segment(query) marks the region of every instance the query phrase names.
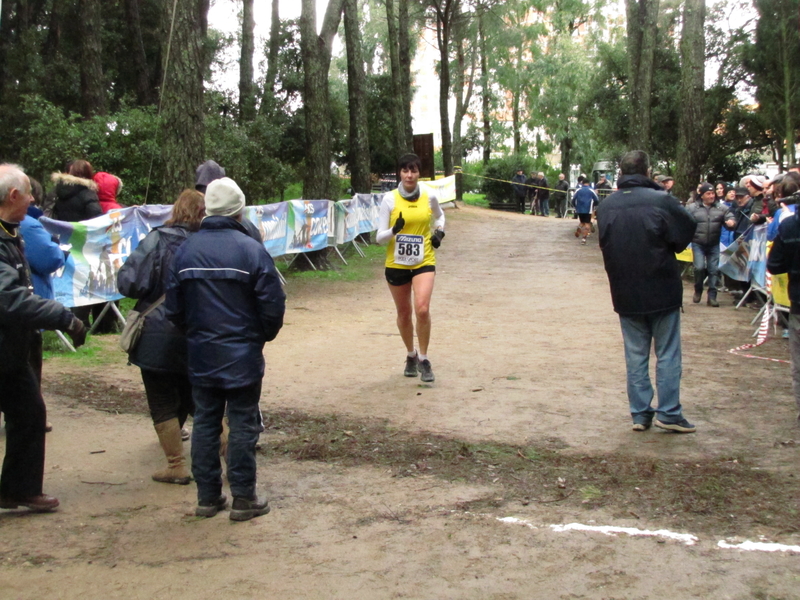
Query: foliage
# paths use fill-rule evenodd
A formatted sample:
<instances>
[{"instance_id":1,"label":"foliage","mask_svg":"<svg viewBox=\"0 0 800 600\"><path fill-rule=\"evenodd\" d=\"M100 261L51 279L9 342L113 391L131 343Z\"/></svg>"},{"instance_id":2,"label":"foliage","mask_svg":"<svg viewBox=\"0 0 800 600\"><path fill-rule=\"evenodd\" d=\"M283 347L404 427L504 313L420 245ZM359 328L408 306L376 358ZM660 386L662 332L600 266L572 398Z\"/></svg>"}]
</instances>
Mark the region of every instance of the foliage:
<instances>
[{"instance_id":1,"label":"foliage","mask_svg":"<svg viewBox=\"0 0 800 600\"><path fill-rule=\"evenodd\" d=\"M491 160L487 166L480 165L482 171L483 183L481 191L485 194L486 200L490 202L510 202L513 197L513 189L510 181L518 169L522 169L527 176L532 172L544 172L548 182L557 180L558 170L547 164L546 158L539 156L535 158L527 155L508 155L508 156ZM477 168L473 167L468 170L476 174Z\"/></svg>"}]
</instances>

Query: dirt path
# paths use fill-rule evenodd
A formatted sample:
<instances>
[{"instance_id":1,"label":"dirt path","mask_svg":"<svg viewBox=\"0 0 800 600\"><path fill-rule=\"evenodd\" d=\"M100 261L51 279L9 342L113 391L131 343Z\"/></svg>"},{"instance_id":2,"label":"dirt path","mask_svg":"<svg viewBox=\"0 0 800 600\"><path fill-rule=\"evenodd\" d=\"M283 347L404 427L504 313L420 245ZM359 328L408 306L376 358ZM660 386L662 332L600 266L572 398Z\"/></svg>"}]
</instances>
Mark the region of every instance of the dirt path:
<instances>
[{"instance_id":1,"label":"dirt path","mask_svg":"<svg viewBox=\"0 0 800 600\"><path fill-rule=\"evenodd\" d=\"M58 387L77 373L73 363L60 359L47 362L48 400L55 431L49 435L45 489L62 500L62 510L50 516L0 510L0 598L260 598L676 598L799 598L798 555L717 549L723 534L703 533L695 545L664 539L553 531L548 524L611 525L695 533L688 521L641 518L613 508L503 501L501 485L449 482L433 476L397 477L392 469L293 460L277 455L259 459L259 478L274 500L272 514L245 524L231 524L224 515L206 521L193 518L194 486L164 486L148 479L161 460L151 425L144 414L113 415L88 408ZM500 442L551 448L569 456L600 456L706 462L730 457L783 476L797 472L800 450L787 365L733 356L726 351L750 340L752 310L733 311L726 295L721 309L689 304L684 315L684 408L699 430L692 436L630 432L620 329L611 305L596 236L582 248L571 234L575 223L468 208L448 212L448 235L441 249L433 305L433 343L430 354L438 381L430 387L402 376L404 350L396 332L391 301L377 265L375 279L359 283L289 282L286 327L266 351L268 364L262 406L265 412L292 409L311 414L384 419L400 430L429 431L476 442ZM120 359L77 374L121 387L120 398L141 387L137 371ZM798 545L800 515L783 531L765 530L773 541ZM785 342L769 342L760 354L786 359ZM467 510L473 500L497 497L494 509ZM261 439L268 449L284 432L272 430ZM499 522L511 516L525 523Z\"/></svg>"}]
</instances>

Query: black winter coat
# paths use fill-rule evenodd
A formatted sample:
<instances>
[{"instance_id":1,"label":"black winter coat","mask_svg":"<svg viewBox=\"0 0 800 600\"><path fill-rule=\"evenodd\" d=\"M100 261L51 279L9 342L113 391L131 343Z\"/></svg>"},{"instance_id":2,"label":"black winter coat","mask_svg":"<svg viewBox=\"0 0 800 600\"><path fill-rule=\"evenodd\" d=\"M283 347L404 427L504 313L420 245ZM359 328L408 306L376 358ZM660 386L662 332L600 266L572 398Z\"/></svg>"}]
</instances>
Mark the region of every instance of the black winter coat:
<instances>
[{"instance_id":1,"label":"black winter coat","mask_svg":"<svg viewBox=\"0 0 800 600\"><path fill-rule=\"evenodd\" d=\"M734 240L741 236L751 225L750 216L751 215L754 201L750 198L745 205L740 206L734 202L734 203L726 215L725 220L732 220L736 223L733 228L734 234L733 238Z\"/></svg>"},{"instance_id":2,"label":"black winter coat","mask_svg":"<svg viewBox=\"0 0 800 600\"><path fill-rule=\"evenodd\" d=\"M212 216L204 219L200 230L178 249L171 269L166 301L167 317L187 334L189 377L192 384L202 387L235 388L254 384L263 378L265 364L263 354L264 343L275 338L282 326L285 309L285 296L271 257L262 244L249 237L241 223L230 217Z\"/></svg>"},{"instance_id":3,"label":"black winter coat","mask_svg":"<svg viewBox=\"0 0 800 600\"><path fill-rule=\"evenodd\" d=\"M18 230L15 237L10 235L4 230L14 231L9 224L4 224L4 229L0 229L0 372L4 373L18 371L27 365L32 344L40 329L55 330L67 330L74 316L67 308L54 300L44 299L34 293L28 264L24 254L24 244Z\"/></svg>"},{"instance_id":4,"label":"black winter coat","mask_svg":"<svg viewBox=\"0 0 800 600\"><path fill-rule=\"evenodd\" d=\"M53 173L51 179L56 185L54 192L56 198L52 211L52 218L62 221L73 222L87 220L102 215L102 211L97 194L97 186L94 181L77 177L64 173Z\"/></svg>"},{"instance_id":5,"label":"black winter coat","mask_svg":"<svg viewBox=\"0 0 800 600\"><path fill-rule=\"evenodd\" d=\"M707 208L701 200L698 201L687 205L685 209L697 223L697 228L692 242L698 244L705 246L719 245L723 224L728 213L728 208L717 200Z\"/></svg>"},{"instance_id":6,"label":"black winter coat","mask_svg":"<svg viewBox=\"0 0 800 600\"><path fill-rule=\"evenodd\" d=\"M795 215L784 219L780 224L778 234L775 239L767 261L767 269L773 274L788 273L789 285L789 295L791 306L791 313L800 315L800 219Z\"/></svg>"},{"instance_id":7,"label":"black winter coat","mask_svg":"<svg viewBox=\"0 0 800 600\"><path fill-rule=\"evenodd\" d=\"M165 293L169 279L170 268L176 251L192 234L186 227L179 225L155 228L140 243L121 268L117 277L118 291L127 297L138 299L134 309L142 313ZM186 336L171 322L166 318L166 308L163 302L145 318L145 323L139 342L129 354L129 361L144 370L187 374L187 345Z\"/></svg>"},{"instance_id":8,"label":"black winter coat","mask_svg":"<svg viewBox=\"0 0 800 600\"><path fill-rule=\"evenodd\" d=\"M556 202L564 201L567 197L567 193L569 189L569 183L565 180L559 180L555 185L555 190L552 194L552 200Z\"/></svg>"},{"instance_id":9,"label":"black winter coat","mask_svg":"<svg viewBox=\"0 0 800 600\"><path fill-rule=\"evenodd\" d=\"M675 254L684 250L693 239L697 224L675 198L662 190L659 185L643 175L625 175L620 178L617 191L608 196L598 207L597 212L601 248L610 285L614 310L621 315L643 315L681 308L683 287L680 276L680 268Z\"/></svg>"}]
</instances>

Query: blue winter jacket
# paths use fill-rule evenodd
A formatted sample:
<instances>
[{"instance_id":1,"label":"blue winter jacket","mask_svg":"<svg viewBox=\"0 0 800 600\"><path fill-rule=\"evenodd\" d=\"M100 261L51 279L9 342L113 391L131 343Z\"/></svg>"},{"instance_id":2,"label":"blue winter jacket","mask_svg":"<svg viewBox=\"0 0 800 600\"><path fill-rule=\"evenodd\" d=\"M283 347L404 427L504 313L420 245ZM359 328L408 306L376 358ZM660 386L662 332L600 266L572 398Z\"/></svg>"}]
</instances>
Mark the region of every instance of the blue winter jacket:
<instances>
[{"instance_id":1,"label":"blue winter jacket","mask_svg":"<svg viewBox=\"0 0 800 600\"><path fill-rule=\"evenodd\" d=\"M264 343L275 338L282 326L285 309L285 297L272 259L264 247L248 235L242 224L230 217L212 216L204 219L199 232L190 237L177 251L171 267L165 303L167 317L187 334L189 378L193 385L201 387L236 388L252 385L263 378L265 364L262 351Z\"/></svg>"},{"instance_id":2,"label":"blue winter jacket","mask_svg":"<svg viewBox=\"0 0 800 600\"><path fill-rule=\"evenodd\" d=\"M65 254L38 220L27 215L20 224L20 232L25 243L25 254L30 267L34 292L41 297L47 299L54 299L54 294L51 274L65 265Z\"/></svg>"}]
</instances>

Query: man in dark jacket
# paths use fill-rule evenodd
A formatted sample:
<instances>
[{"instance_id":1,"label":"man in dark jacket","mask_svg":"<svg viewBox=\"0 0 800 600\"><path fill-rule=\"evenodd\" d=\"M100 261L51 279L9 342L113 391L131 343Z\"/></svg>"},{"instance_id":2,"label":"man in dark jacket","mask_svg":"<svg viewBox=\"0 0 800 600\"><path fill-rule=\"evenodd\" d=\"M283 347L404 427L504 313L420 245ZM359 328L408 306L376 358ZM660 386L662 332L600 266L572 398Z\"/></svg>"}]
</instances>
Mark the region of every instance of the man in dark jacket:
<instances>
[{"instance_id":1,"label":"man in dark jacket","mask_svg":"<svg viewBox=\"0 0 800 600\"><path fill-rule=\"evenodd\" d=\"M698 201L687 205L686 210L697 223L697 228L692 243L693 262L695 283L695 291L693 297L693 303L700 303L706 274L708 275L708 294L707 305L714 307L720 307L717 298L717 285L719 274L720 240L723 225L728 209L716 199L714 188L709 182L703 182L698 189L699 197Z\"/></svg>"},{"instance_id":2,"label":"man in dark jacket","mask_svg":"<svg viewBox=\"0 0 800 600\"><path fill-rule=\"evenodd\" d=\"M683 417L680 399L681 361L680 312L682 304L682 285L679 266L675 253L683 251L693 239L697 224L675 198L666 193L649 176L649 157L644 151L631 151L622 158L617 191L603 201L597 211L601 248L610 285L614 309L619 315L625 350L627 373L627 389L634 431L644 431L653 424L663 429L684 433L694 432L696 428ZM654 341L657 360L656 381L658 392L658 407L655 411L650 405L654 394L648 371L650 348Z\"/></svg>"},{"instance_id":3,"label":"man in dark jacket","mask_svg":"<svg viewBox=\"0 0 800 600\"><path fill-rule=\"evenodd\" d=\"M595 189L598 195L600 203L607 197L612 193L613 189L610 183L607 179L605 174L600 174Z\"/></svg>"},{"instance_id":4,"label":"man in dark jacket","mask_svg":"<svg viewBox=\"0 0 800 600\"><path fill-rule=\"evenodd\" d=\"M14 508L24 506L35 512L47 512L57 509L59 500L42 492L45 455L46 408L39 389L39 383L29 360L29 354L42 346L38 340L39 329L64 330L71 336L76 347L84 342L86 333L82 323L66 308L56 301L42 298L33 293L30 272L24 253L24 246L18 228L32 199L30 181L17 165L0 165L0 391L0 410L6 415L6 448L0 481L0 508Z\"/></svg>"},{"instance_id":5,"label":"man in dark jacket","mask_svg":"<svg viewBox=\"0 0 800 600\"><path fill-rule=\"evenodd\" d=\"M768 258L767 267L771 274L778 274L787 273L789 281L790 314L789 319L789 333L790 351L792 366L792 386L798 412L798 424L800 424L800 221L796 212L794 215L786 218L780 223L779 229Z\"/></svg>"},{"instance_id":6,"label":"man in dark jacket","mask_svg":"<svg viewBox=\"0 0 800 600\"><path fill-rule=\"evenodd\" d=\"M566 179L564 173L559 173L559 180L555 186L555 190L552 194L552 200L553 200L557 218L562 218L565 216L567 207L567 195L569 188L569 183Z\"/></svg>"},{"instance_id":7,"label":"man in dark jacket","mask_svg":"<svg viewBox=\"0 0 800 600\"><path fill-rule=\"evenodd\" d=\"M550 191L548 182L543 172L538 172L538 186L537 197L540 210L542 216L549 217L549 209Z\"/></svg>"},{"instance_id":8,"label":"man in dark jacket","mask_svg":"<svg viewBox=\"0 0 800 600\"><path fill-rule=\"evenodd\" d=\"M227 499L222 492L221 466L219 454L222 420L227 408L229 427L227 473L233 499L230 520L247 520L270 512L267 498L257 496L255 448L261 428L258 404L264 370L263 345L275 338L283 323L285 296L272 260L262 244L249 237L241 222L246 199L239 188L230 178L220 178L208 184L205 197L206 216L199 231L185 242L176 253L172 266L166 298L167 317L187 333L189 378L192 384L195 410L192 438L192 472L198 487L197 516L212 517L226 505Z\"/></svg>"},{"instance_id":9,"label":"man in dark jacket","mask_svg":"<svg viewBox=\"0 0 800 600\"><path fill-rule=\"evenodd\" d=\"M518 169L515 175L512 177L514 197L518 207L519 212L524 213L525 207L525 200L528 189L525 185L526 180L523 169Z\"/></svg>"}]
</instances>

